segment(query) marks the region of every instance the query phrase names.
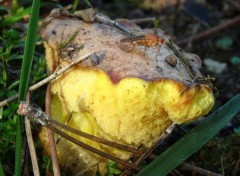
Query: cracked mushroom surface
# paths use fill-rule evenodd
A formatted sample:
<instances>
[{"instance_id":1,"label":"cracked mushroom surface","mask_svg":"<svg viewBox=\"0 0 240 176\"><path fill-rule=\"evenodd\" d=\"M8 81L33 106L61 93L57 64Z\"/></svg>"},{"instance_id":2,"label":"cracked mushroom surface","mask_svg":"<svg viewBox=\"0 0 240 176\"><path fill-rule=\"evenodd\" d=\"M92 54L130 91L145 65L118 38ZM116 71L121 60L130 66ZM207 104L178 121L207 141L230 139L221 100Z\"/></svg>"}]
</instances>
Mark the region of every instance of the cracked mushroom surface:
<instances>
[{"instance_id":1,"label":"cracked mushroom surface","mask_svg":"<svg viewBox=\"0 0 240 176\"><path fill-rule=\"evenodd\" d=\"M194 78L203 77L199 70L202 61L196 54L187 53L171 42L171 37L161 30L157 30L157 35L165 42L147 48L141 45L135 45L131 42L120 42L120 40L129 37L126 33L113 26L97 22L88 23L73 15L67 15L58 10L54 10L43 22L40 34L45 42L47 65L49 74L53 73L58 69L68 64L87 53L96 52L96 53L57 78L51 84L52 99L51 104L51 116L62 123L66 123L70 118L68 125L74 128L99 137L137 148L141 146L147 148L151 146L172 122L180 124L198 119L210 111L214 103L213 93L209 84L190 84ZM58 154L61 164L75 174L87 168L86 175L94 174L97 164L104 165L106 160L62 139L57 146ZM96 148L125 160L129 159L130 153L102 145L84 138L73 136L78 139ZM120 20L121 23L137 36L141 35L154 34L152 29L143 29L126 20ZM46 136L43 131L40 136L46 145Z\"/></svg>"}]
</instances>

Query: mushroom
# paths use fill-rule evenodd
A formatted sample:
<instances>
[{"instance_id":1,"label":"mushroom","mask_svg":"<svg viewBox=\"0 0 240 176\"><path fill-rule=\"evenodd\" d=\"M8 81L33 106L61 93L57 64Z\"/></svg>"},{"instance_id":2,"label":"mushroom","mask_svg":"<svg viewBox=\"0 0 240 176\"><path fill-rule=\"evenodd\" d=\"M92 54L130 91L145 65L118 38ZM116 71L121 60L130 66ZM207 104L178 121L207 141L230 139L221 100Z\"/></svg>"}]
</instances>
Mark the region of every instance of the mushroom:
<instances>
[{"instance_id":1,"label":"mushroom","mask_svg":"<svg viewBox=\"0 0 240 176\"><path fill-rule=\"evenodd\" d=\"M145 36L152 33L165 41L161 44L147 47L140 45L135 45L133 50L129 51L132 46L131 42L121 42L122 39L129 37L127 33L113 26L95 21L90 23L85 21L74 15L67 15L59 10L54 10L43 22L40 33L45 42L47 66L49 73L53 73L58 69L70 63L86 53L97 52L50 83L52 96L51 105L51 117L64 124L68 121L67 125L90 134L122 144L137 148L149 148L172 123L180 124L196 120L209 112L213 106L214 100L212 88L207 81L199 83L192 81L203 77L199 70L201 66L201 60L197 55L185 52L173 43L171 37L159 29L155 32L151 29L143 29L126 20L118 21L137 36ZM95 175L96 165L106 165L106 160L67 141L61 139L57 146L58 155L61 163L67 170L71 170L75 176L80 170L89 169L85 174ZM129 159L130 153L102 145L87 139L75 137L79 140L103 151L125 160ZM47 144L46 135L43 131L40 135L43 142ZM175 64L169 64L168 58L175 59Z\"/></svg>"}]
</instances>

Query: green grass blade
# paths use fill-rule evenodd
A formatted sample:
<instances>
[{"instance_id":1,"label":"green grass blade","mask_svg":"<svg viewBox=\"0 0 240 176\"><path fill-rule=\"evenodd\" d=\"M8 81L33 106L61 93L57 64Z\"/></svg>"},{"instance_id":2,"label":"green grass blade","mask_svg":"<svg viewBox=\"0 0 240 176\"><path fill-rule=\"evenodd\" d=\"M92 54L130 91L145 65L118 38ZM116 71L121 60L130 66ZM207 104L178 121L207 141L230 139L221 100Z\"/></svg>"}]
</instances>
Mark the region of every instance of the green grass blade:
<instances>
[{"instance_id":1,"label":"green grass blade","mask_svg":"<svg viewBox=\"0 0 240 176\"><path fill-rule=\"evenodd\" d=\"M27 33L27 37L26 41L25 46L23 61L22 65L20 78L19 93L19 97L18 101L25 100L26 95L28 88L30 72L32 64L33 56L35 48L36 37L38 25L39 10L40 4L40 0L34 0L33 2L30 19L29 24L29 28ZM16 176L20 176L21 174L21 125L22 123L20 118L18 115L17 119L16 128L16 139L15 160L15 174Z\"/></svg>"},{"instance_id":2,"label":"green grass blade","mask_svg":"<svg viewBox=\"0 0 240 176\"><path fill-rule=\"evenodd\" d=\"M29 77L31 69L34 51L35 49L36 37L38 25L38 18L39 14L40 0L34 0L33 3L30 20L29 23L29 27L27 35L27 37L25 45L24 56L21 70L20 81L19 96L19 100L24 100L28 89L28 85Z\"/></svg>"},{"instance_id":3,"label":"green grass blade","mask_svg":"<svg viewBox=\"0 0 240 176\"><path fill-rule=\"evenodd\" d=\"M0 176L4 176L3 168L2 167L1 162L0 164Z\"/></svg>"},{"instance_id":4,"label":"green grass blade","mask_svg":"<svg viewBox=\"0 0 240 176\"><path fill-rule=\"evenodd\" d=\"M175 168L191 155L198 150L205 144L213 137L215 136L218 131L226 125L228 121L232 119L240 110L240 94L238 94L223 106L213 113L214 114L209 115L207 119L201 123L196 127L189 133L179 140L172 146L169 148L156 159L143 169L137 176L163 176L167 174Z\"/></svg>"}]
</instances>

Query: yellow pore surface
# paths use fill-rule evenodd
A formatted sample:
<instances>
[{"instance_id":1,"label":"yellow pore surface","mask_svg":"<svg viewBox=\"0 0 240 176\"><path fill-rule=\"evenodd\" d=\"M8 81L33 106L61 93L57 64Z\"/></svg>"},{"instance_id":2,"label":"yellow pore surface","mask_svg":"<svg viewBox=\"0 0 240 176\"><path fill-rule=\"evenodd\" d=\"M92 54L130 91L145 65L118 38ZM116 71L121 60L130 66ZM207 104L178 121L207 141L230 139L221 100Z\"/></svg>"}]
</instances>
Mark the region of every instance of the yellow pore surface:
<instances>
[{"instance_id":1,"label":"yellow pore surface","mask_svg":"<svg viewBox=\"0 0 240 176\"><path fill-rule=\"evenodd\" d=\"M214 103L213 93L208 87L203 85L193 86L181 96L182 91L186 88L182 84L172 80L163 79L153 82L149 82L136 78L127 78L123 79L115 85L104 72L100 70L86 68L77 66L61 76L52 83L52 117L63 123L71 116L69 126L100 137L136 147L142 146L149 147L164 131L172 122L182 123L194 120L209 112ZM80 140L102 150L103 146L94 142L81 138ZM117 150L104 148L112 153L121 157Z\"/></svg>"}]
</instances>

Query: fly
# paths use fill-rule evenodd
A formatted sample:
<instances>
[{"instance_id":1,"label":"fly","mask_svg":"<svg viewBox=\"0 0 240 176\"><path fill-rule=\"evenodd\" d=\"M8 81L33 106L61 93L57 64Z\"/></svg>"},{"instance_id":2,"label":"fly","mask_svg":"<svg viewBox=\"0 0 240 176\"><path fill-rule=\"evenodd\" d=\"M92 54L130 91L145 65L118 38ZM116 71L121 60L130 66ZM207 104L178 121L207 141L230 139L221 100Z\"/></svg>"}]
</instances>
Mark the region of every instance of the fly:
<instances>
[{"instance_id":1,"label":"fly","mask_svg":"<svg viewBox=\"0 0 240 176\"><path fill-rule=\"evenodd\" d=\"M186 91L190 89L193 84L205 84L209 86L209 87L215 91L218 89L212 85L214 84L211 82L215 81L215 78L210 77L210 75L209 75L206 77L195 78L191 81L190 85L181 92L180 96L182 96Z\"/></svg>"},{"instance_id":2,"label":"fly","mask_svg":"<svg viewBox=\"0 0 240 176\"><path fill-rule=\"evenodd\" d=\"M128 42L133 44L133 45L132 49L127 52L131 52L135 47L137 45L145 46L144 55L145 55L146 48L148 47L155 46L159 44L161 46L164 42L164 39L160 37L156 34L145 34L147 35L142 35L131 37L125 38L120 40L120 42L124 43ZM159 49L158 49L156 57L157 57L158 54L160 50L160 46Z\"/></svg>"}]
</instances>

